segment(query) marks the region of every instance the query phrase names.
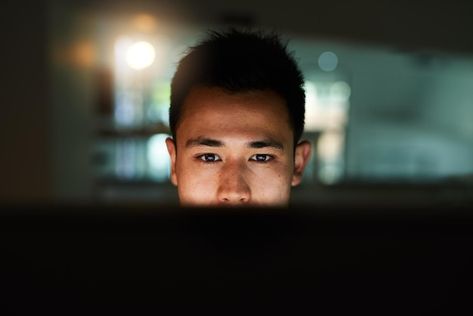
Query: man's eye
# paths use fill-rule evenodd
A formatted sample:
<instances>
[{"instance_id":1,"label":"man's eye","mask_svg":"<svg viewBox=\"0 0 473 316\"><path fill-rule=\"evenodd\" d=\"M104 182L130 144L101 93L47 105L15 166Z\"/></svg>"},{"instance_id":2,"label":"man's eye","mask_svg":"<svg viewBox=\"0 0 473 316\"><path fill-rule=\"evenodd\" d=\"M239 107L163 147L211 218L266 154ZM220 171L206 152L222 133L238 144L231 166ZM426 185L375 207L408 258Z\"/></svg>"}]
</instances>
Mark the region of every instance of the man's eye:
<instances>
[{"instance_id":1,"label":"man's eye","mask_svg":"<svg viewBox=\"0 0 473 316\"><path fill-rule=\"evenodd\" d=\"M256 154L251 157L250 160L258 162L268 162L273 159L273 156L266 154Z\"/></svg>"},{"instance_id":2,"label":"man's eye","mask_svg":"<svg viewBox=\"0 0 473 316\"><path fill-rule=\"evenodd\" d=\"M209 154L205 154L198 156L198 160L199 159L204 162L210 163L214 162L221 161L221 159L218 155L214 154L207 153Z\"/></svg>"}]
</instances>

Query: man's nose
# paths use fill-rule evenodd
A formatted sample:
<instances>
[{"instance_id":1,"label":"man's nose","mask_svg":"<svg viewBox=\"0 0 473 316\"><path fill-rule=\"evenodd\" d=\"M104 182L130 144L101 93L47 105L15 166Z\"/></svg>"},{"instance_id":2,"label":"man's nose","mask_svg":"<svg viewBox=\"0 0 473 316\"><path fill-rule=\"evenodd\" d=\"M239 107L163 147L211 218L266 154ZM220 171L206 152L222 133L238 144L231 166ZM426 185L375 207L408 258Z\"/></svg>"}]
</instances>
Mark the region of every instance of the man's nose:
<instances>
[{"instance_id":1,"label":"man's nose","mask_svg":"<svg viewBox=\"0 0 473 316\"><path fill-rule=\"evenodd\" d=\"M244 204L249 202L251 198L251 191L249 186L247 182L244 177L244 167L240 166L237 164L234 164L227 166L221 170L219 185L217 196L218 202L225 205L235 205Z\"/></svg>"}]
</instances>

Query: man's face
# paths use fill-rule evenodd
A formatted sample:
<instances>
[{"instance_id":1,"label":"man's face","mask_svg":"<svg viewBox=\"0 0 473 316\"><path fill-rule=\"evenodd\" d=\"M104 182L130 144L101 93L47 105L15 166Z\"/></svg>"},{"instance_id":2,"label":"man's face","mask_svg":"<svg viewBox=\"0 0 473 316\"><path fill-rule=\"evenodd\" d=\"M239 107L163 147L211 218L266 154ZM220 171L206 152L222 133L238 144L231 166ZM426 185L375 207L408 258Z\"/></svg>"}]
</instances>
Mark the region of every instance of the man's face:
<instances>
[{"instance_id":1,"label":"man's face","mask_svg":"<svg viewBox=\"0 0 473 316\"><path fill-rule=\"evenodd\" d=\"M218 205L223 206L242 206L246 205L285 206L289 201L291 185L299 184L303 169L310 153L310 145L305 144L304 148L296 148L296 160L294 155L293 132L289 122L289 117L283 99L272 91L255 91L230 94L219 88L198 87L193 89L186 98L176 132L176 143L171 138L166 141L172 163L171 180L178 188L178 193L181 204L188 206Z\"/></svg>"}]
</instances>

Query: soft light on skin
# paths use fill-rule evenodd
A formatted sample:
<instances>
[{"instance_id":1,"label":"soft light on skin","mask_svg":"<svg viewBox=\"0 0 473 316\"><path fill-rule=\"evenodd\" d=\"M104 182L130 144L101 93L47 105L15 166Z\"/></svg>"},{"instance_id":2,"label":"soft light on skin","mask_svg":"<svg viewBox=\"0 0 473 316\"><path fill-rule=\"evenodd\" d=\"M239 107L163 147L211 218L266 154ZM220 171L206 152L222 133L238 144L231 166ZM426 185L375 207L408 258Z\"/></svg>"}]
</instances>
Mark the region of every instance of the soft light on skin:
<instances>
[{"instance_id":1,"label":"soft light on skin","mask_svg":"<svg viewBox=\"0 0 473 316\"><path fill-rule=\"evenodd\" d=\"M177 186L180 203L185 206L288 206L291 187L300 184L304 168L309 159L311 145L305 141L299 143L294 150L293 143L293 132L289 122L289 117L283 99L272 91L256 91L240 93L229 93L219 88L198 87L193 89L186 98L176 132L177 141L167 138L166 143L171 159L171 182Z\"/></svg>"},{"instance_id":2,"label":"soft light on skin","mask_svg":"<svg viewBox=\"0 0 473 316\"><path fill-rule=\"evenodd\" d=\"M146 68L152 65L154 61L156 56L154 47L149 43L144 41L140 41L133 44L127 49L126 56L126 62L132 69L139 70Z\"/></svg>"}]
</instances>

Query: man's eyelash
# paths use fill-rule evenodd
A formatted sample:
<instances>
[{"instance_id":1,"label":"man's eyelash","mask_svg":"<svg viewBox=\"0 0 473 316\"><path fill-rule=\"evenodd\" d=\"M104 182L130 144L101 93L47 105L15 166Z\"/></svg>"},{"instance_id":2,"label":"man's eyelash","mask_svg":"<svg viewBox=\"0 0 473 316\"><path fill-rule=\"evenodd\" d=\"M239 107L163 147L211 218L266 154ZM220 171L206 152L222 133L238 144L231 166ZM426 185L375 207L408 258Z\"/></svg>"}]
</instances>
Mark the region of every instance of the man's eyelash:
<instances>
[{"instance_id":1,"label":"man's eyelash","mask_svg":"<svg viewBox=\"0 0 473 316\"><path fill-rule=\"evenodd\" d=\"M206 154L201 154L196 156L197 159L202 162L207 163L214 163L222 160L221 159L217 154L208 153L204 153ZM204 159L207 158L211 158L209 157L213 157L214 160L210 159L211 160Z\"/></svg>"},{"instance_id":2,"label":"man's eyelash","mask_svg":"<svg viewBox=\"0 0 473 316\"><path fill-rule=\"evenodd\" d=\"M216 154L210 153L206 153L204 154L200 154L194 157L200 161L200 162L207 163L215 163L223 160ZM251 156L249 160L252 161L260 163L267 163L273 160L275 156L268 154L256 154L252 156ZM258 155L260 158L263 157L266 159L262 160L257 159Z\"/></svg>"},{"instance_id":3,"label":"man's eyelash","mask_svg":"<svg viewBox=\"0 0 473 316\"><path fill-rule=\"evenodd\" d=\"M274 159L274 156L267 154L256 154L251 157L250 160L261 163L267 163ZM263 156L267 159L264 160L261 160L251 159L252 158L257 156Z\"/></svg>"}]
</instances>

